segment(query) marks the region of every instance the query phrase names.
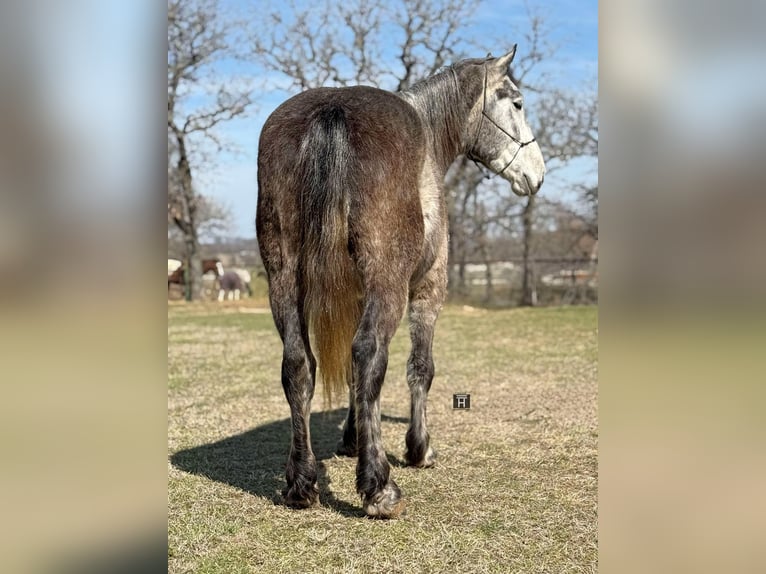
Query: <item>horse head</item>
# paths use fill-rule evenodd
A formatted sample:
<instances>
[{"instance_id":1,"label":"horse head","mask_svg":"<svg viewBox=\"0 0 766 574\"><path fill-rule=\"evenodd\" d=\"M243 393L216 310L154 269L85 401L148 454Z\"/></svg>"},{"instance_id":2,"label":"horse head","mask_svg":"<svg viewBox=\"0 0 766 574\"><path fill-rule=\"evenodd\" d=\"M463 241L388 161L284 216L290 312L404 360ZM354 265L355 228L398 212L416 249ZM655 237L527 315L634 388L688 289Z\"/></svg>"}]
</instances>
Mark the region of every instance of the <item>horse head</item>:
<instances>
[{"instance_id":1,"label":"horse head","mask_svg":"<svg viewBox=\"0 0 766 574\"><path fill-rule=\"evenodd\" d=\"M521 91L511 78L509 67L516 53L516 46L503 56L473 63L473 83L479 82L481 90L471 113L472 121L468 122L467 131L468 148L466 154L471 159L482 164L511 183L512 190L518 195L531 195L537 192L543 183L545 168L543 156L525 116L525 108Z\"/></svg>"}]
</instances>

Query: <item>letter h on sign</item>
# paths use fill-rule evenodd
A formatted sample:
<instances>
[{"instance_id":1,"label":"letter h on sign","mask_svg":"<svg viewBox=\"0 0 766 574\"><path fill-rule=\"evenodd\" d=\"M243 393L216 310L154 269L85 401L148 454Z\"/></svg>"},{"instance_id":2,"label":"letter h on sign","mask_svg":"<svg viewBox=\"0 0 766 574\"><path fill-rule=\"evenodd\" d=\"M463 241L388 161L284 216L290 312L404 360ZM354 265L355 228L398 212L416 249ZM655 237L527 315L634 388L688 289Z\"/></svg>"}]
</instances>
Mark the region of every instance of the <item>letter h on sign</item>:
<instances>
[{"instance_id":1,"label":"letter h on sign","mask_svg":"<svg viewBox=\"0 0 766 574\"><path fill-rule=\"evenodd\" d=\"M470 394L453 394L453 409L470 409Z\"/></svg>"}]
</instances>

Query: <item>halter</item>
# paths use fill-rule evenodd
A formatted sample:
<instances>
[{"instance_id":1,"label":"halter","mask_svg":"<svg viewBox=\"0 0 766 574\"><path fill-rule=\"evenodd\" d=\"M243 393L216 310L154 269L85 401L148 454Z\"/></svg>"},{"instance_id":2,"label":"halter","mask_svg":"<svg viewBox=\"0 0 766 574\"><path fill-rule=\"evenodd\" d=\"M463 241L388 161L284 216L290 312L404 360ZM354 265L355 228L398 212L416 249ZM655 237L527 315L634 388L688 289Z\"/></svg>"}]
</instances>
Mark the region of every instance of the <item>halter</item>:
<instances>
[{"instance_id":1,"label":"halter","mask_svg":"<svg viewBox=\"0 0 766 574\"><path fill-rule=\"evenodd\" d=\"M501 171L493 175L497 176L502 175L507 168L513 163L521 149L536 141L534 137L530 140L523 142L508 132L486 113L486 100L488 76L485 62L483 65L484 69L484 77L483 98L482 109L480 119L480 123L475 136L474 141L468 152L465 154L467 158L473 161L479 166L479 159L473 154L473 150L478 142L485 117L499 130L513 141L519 146L509 162L505 165ZM484 176L489 178L492 176Z\"/></svg>"}]
</instances>

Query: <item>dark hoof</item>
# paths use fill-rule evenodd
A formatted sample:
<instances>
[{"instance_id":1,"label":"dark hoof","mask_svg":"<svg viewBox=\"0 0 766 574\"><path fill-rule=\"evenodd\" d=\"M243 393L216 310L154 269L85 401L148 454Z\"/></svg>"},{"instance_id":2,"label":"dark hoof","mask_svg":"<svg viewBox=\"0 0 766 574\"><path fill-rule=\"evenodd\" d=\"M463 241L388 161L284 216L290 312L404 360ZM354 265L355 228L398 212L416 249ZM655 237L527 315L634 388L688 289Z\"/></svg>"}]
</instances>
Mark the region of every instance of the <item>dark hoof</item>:
<instances>
[{"instance_id":1,"label":"dark hoof","mask_svg":"<svg viewBox=\"0 0 766 574\"><path fill-rule=\"evenodd\" d=\"M335 452L338 456L353 457L358 456L358 451L356 447L348 445L341 440L337 444Z\"/></svg>"},{"instance_id":2,"label":"dark hoof","mask_svg":"<svg viewBox=\"0 0 766 574\"><path fill-rule=\"evenodd\" d=\"M401 492L397 485L391 480L382 490L370 497L364 497L363 507L366 514L372 518L385 519L396 518L405 514L405 502L401 496Z\"/></svg>"},{"instance_id":3,"label":"dark hoof","mask_svg":"<svg viewBox=\"0 0 766 574\"><path fill-rule=\"evenodd\" d=\"M429 468L434 466L437 457L437 453L433 448L429 447L425 454L417 459L413 459L413 456L408 452L404 455L408 465L418 468Z\"/></svg>"},{"instance_id":4,"label":"dark hoof","mask_svg":"<svg viewBox=\"0 0 766 574\"><path fill-rule=\"evenodd\" d=\"M319 489L317 483L315 483L309 490L300 490L294 486L282 491L285 505L291 508L302 509L319 505Z\"/></svg>"}]
</instances>

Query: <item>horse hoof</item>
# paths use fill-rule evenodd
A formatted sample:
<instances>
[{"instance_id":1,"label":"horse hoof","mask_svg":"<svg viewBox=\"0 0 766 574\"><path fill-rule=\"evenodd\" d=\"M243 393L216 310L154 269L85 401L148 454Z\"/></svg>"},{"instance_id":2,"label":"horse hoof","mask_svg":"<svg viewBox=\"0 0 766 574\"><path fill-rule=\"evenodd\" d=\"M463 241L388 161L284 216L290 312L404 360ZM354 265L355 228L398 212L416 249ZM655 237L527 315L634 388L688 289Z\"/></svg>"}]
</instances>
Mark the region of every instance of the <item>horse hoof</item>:
<instances>
[{"instance_id":1,"label":"horse hoof","mask_svg":"<svg viewBox=\"0 0 766 574\"><path fill-rule=\"evenodd\" d=\"M319 504L319 489L317 483L314 483L312 487L307 491L298 489L295 485L283 491L283 494L285 505L291 508L299 509L310 508Z\"/></svg>"},{"instance_id":2,"label":"horse hoof","mask_svg":"<svg viewBox=\"0 0 766 574\"><path fill-rule=\"evenodd\" d=\"M437 456L437 452L433 449L430 446L427 451L423 457L419 460L412 460L409 455L409 452L405 455L408 465L418 468L430 468L434 466Z\"/></svg>"},{"instance_id":3,"label":"horse hoof","mask_svg":"<svg viewBox=\"0 0 766 574\"><path fill-rule=\"evenodd\" d=\"M335 453L339 456L352 457L356 457L358 454L357 448L354 446L350 446L346 444L342 440L337 443Z\"/></svg>"},{"instance_id":4,"label":"horse hoof","mask_svg":"<svg viewBox=\"0 0 766 574\"><path fill-rule=\"evenodd\" d=\"M384 489L370 497L365 497L363 506L366 514L371 518L386 519L396 518L406 514L405 503L401 496L401 491L393 481L389 481Z\"/></svg>"}]
</instances>

